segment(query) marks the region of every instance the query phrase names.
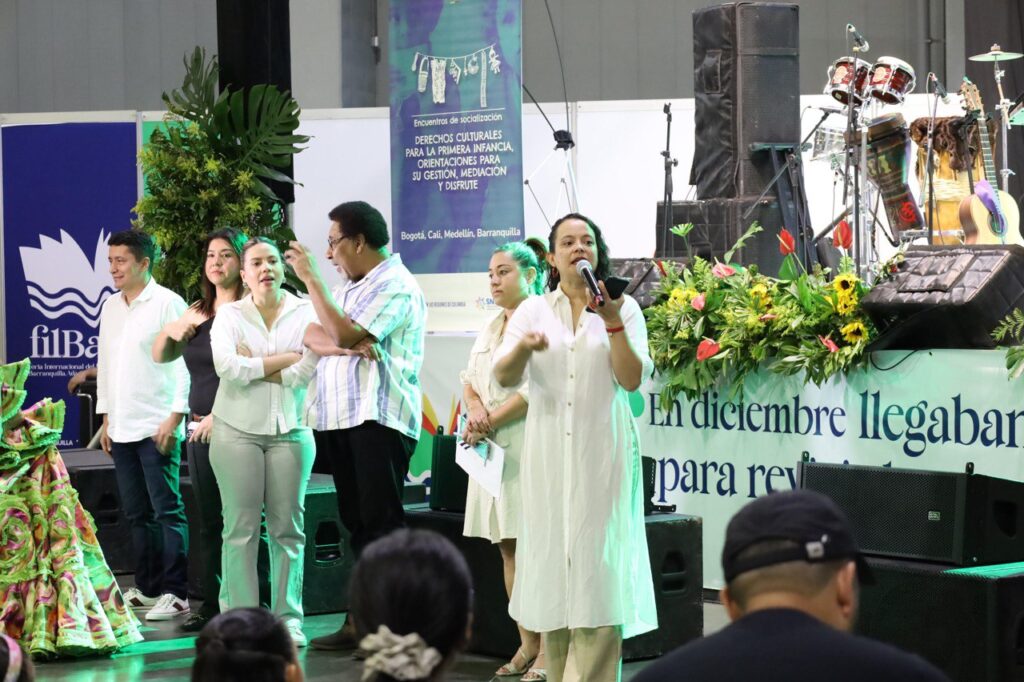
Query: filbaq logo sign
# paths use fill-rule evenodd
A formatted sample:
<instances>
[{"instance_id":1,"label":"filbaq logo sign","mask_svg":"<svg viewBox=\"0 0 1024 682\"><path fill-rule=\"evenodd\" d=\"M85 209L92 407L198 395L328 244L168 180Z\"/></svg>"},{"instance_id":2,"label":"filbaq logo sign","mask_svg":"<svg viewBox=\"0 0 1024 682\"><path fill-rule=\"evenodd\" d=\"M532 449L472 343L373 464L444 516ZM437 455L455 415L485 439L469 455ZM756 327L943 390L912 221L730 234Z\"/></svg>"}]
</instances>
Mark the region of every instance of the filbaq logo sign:
<instances>
[{"instance_id":1,"label":"filbaq logo sign","mask_svg":"<svg viewBox=\"0 0 1024 682\"><path fill-rule=\"evenodd\" d=\"M87 255L73 237L64 230L60 230L60 242L41 234L39 247L20 247L20 252L30 306L50 321L70 316L80 318L90 329L84 333L79 329L65 329L45 324L34 325L31 335L33 358L95 358L97 353L97 334L102 304L114 291L107 267L107 241L110 235L104 231L100 231L92 257Z\"/></svg>"}]
</instances>

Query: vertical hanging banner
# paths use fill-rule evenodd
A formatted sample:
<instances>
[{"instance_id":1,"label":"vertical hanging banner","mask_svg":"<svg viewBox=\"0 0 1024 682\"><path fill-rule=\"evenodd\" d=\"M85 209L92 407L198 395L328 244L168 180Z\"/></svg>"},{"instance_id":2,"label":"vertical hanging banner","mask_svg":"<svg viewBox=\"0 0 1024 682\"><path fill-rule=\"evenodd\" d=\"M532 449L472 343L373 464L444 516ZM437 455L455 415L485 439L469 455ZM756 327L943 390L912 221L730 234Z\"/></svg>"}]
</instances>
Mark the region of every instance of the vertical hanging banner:
<instances>
[{"instance_id":1,"label":"vertical hanging banner","mask_svg":"<svg viewBox=\"0 0 1024 682\"><path fill-rule=\"evenodd\" d=\"M79 446L79 402L67 394L67 382L74 373L96 364L99 316L102 303L114 290L107 263L107 239L114 232L130 228L130 212L136 201L136 130L134 122L4 126L0 131L2 151L4 287L6 353L8 362L30 357L33 369L27 384L29 402L45 397L66 400L67 410L61 446Z\"/></svg>"},{"instance_id":2,"label":"vertical hanging banner","mask_svg":"<svg viewBox=\"0 0 1024 682\"><path fill-rule=\"evenodd\" d=\"M495 246L524 238L521 87L521 0L390 0L390 78L393 244L413 274L484 272Z\"/></svg>"}]
</instances>

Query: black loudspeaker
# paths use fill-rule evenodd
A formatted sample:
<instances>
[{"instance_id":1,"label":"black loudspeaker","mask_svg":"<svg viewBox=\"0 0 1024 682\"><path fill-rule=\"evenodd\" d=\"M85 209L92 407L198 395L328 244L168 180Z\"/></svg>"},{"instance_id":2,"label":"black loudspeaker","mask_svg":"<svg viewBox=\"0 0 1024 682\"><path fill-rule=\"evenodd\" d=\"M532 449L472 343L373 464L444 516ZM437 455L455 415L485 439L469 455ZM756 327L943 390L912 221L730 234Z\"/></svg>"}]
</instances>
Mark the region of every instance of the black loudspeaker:
<instances>
[{"instance_id":1,"label":"black loudspeaker","mask_svg":"<svg viewBox=\"0 0 1024 682\"><path fill-rule=\"evenodd\" d=\"M304 557L303 606L306 615L340 612L347 610L349 602L348 582L356 560L349 542L350 535L339 520L335 486L332 477L324 474L311 474L305 498L304 530L306 538Z\"/></svg>"},{"instance_id":2,"label":"black loudspeaker","mask_svg":"<svg viewBox=\"0 0 1024 682\"><path fill-rule=\"evenodd\" d=\"M455 461L456 436L444 435L440 428L433 441L429 505L431 509L439 511L449 511L461 513L465 511L467 495L468 475Z\"/></svg>"},{"instance_id":3,"label":"black loudspeaker","mask_svg":"<svg viewBox=\"0 0 1024 682\"><path fill-rule=\"evenodd\" d=\"M1024 569L1020 564L954 570L924 563L881 559L869 559L876 583L861 586L859 614L856 625L858 633L918 654L942 670L955 682L1001 682L1024 681Z\"/></svg>"},{"instance_id":4,"label":"black loudspeaker","mask_svg":"<svg viewBox=\"0 0 1024 682\"><path fill-rule=\"evenodd\" d=\"M220 72L219 84L222 90L229 85L235 90L261 84L272 84L284 91L291 91L289 0L217 0L217 43ZM294 203L294 186L288 183L269 181L268 186L286 203ZM293 167L290 162L287 167L276 169L293 178Z\"/></svg>"},{"instance_id":5,"label":"black loudspeaker","mask_svg":"<svg viewBox=\"0 0 1024 682\"><path fill-rule=\"evenodd\" d=\"M713 258L722 259L727 252L755 221L761 225L762 231L754 235L743 249L738 250L732 260L745 265L756 264L762 273L773 276L777 275L783 260L779 247L778 233L783 226L782 213L777 200L772 196L755 202L756 197L733 199L714 199L686 202L674 202L672 224L693 223L694 227L688 237L691 252L709 260ZM656 243L656 256L678 257L687 255L687 244L682 238L669 234L667 240L659 227ZM659 203L658 210L660 215L664 203Z\"/></svg>"},{"instance_id":6,"label":"black loudspeaker","mask_svg":"<svg viewBox=\"0 0 1024 682\"><path fill-rule=\"evenodd\" d=\"M1024 544L1020 541L1024 528L1024 484L982 475L876 467L800 462L798 466L799 487L817 491L833 499L849 518L859 547L868 554L962 565L979 565L1024 561Z\"/></svg>"},{"instance_id":7,"label":"black loudspeaker","mask_svg":"<svg viewBox=\"0 0 1024 682\"><path fill-rule=\"evenodd\" d=\"M686 267L689 261L686 257L678 258L611 259L611 270L614 275L630 280L623 292L635 299L643 310L656 303L654 299L654 292L667 268L671 266L679 270Z\"/></svg>"},{"instance_id":8,"label":"black loudspeaker","mask_svg":"<svg viewBox=\"0 0 1024 682\"><path fill-rule=\"evenodd\" d=\"M703 634L702 569L702 520L698 517L665 514L648 517L646 523L649 554L654 581L659 627L656 631L626 640L623 645L624 660L635 660L659 656ZM466 538L462 533L464 518L462 514L429 510L425 507L411 507L406 510L409 527L432 530L446 536L462 551L470 568L474 584L474 610L472 639L468 647L470 652L510 659L520 645L518 631L508 612L508 601L503 582L502 564L497 547L480 538Z\"/></svg>"},{"instance_id":9,"label":"black loudspeaker","mask_svg":"<svg viewBox=\"0 0 1024 682\"><path fill-rule=\"evenodd\" d=\"M1005 316L1024 304L1024 247L1018 245L950 246L913 246L906 251L905 259L889 277L877 283L862 301L862 306L883 333L872 345L870 349L991 348L996 344L989 334Z\"/></svg>"},{"instance_id":10,"label":"black loudspeaker","mask_svg":"<svg viewBox=\"0 0 1024 682\"><path fill-rule=\"evenodd\" d=\"M135 569L131 531L127 520L123 513L113 461L103 450L79 449L68 449L61 452L72 485L78 493L81 503L94 519L98 540L108 565L114 573L132 573Z\"/></svg>"},{"instance_id":11,"label":"black loudspeaker","mask_svg":"<svg viewBox=\"0 0 1024 682\"><path fill-rule=\"evenodd\" d=\"M698 199L759 195L773 176L770 157L765 152L751 153L753 143L799 144L800 138L799 103L799 7L795 4L738 2L693 11L695 116L696 140L690 183L696 185Z\"/></svg>"}]
</instances>

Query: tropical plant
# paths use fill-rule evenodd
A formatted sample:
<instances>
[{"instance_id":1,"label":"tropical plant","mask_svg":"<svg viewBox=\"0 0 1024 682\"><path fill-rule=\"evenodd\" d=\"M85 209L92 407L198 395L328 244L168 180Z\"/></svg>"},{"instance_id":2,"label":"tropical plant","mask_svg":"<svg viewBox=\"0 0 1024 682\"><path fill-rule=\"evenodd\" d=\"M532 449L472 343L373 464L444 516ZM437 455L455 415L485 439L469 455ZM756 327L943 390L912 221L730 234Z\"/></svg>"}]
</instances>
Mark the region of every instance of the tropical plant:
<instances>
[{"instance_id":1,"label":"tropical plant","mask_svg":"<svg viewBox=\"0 0 1024 682\"><path fill-rule=\"evenodd\" d=\"M805 271L795 256L792 236L784 228L779 235L780 249L785 256L778 279L762 275L754 265L746 267L730 262L735 251L762 228L755 222L724 257L725 262L710 262L697 256L684 271L669 265L655 296L658 303L645 310L651 355L663 381L662 402L666 407L681 393L692 399L714 386L731 385L734 395L741 393L745 377L761 368L787 375L803 372L806 380L819 385L838 372L846 372L864 360L864 349L875 330L858 305L868 288L854 273L854 264L848 256L842 259L838 274L830 281L828 270ZM683 237L685 226L672 230Z\"/></svg>"},{"instance_id":2,"label":"tropical plant","mask_svg":"<svg viewBox=\"0 0 1024 682\"><path fill-rule=\"evenodd\" d=\"M1014 310L1003 319L992 332L991 337L998 343L1006 346L1006 365L1010 379L1019 378L1024 372L1024 335L1024 311L1018 308Z\"/></svg>"},{"instance_id":3,"label":"tropical plant","mask_svg":"<svg viewBox=\"0 0 1024 682\"><path fill-rule=\"evenodd\" d=\"M134 226L152 234L164 254L156 270L157 279L189 300L199 297L203 255L199 251L204 235L214 230L229 227L239 228L251 236L263 235L282 243L294 238L287 224L284 204L266 181L294 182L281 170L309 139L294 133L299 124L300 107L290 94L272 85L258 85L245 89L226 88L218 94L219 67L215 56L207 60L205 50L197 47L184 61L186 70L182 88L161 95L167 107L164 128L155 130L139 156L146 184L146 195L136 204Z\"/></svg>"}]
</instances>

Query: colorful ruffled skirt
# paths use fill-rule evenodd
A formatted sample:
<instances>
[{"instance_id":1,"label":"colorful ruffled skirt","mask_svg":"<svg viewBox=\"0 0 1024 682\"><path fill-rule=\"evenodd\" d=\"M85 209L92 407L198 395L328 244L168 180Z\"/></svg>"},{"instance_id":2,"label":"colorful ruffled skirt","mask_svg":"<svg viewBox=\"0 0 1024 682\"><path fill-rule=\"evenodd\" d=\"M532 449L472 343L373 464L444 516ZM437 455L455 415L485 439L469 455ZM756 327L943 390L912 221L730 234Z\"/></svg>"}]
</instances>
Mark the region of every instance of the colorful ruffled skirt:
<instances>
[{"instance_id":1,"label":"colorful ruffled skirt","mask_svg":"<svg viewBox=\"0 0 1024 682\"><path fill-rule=\"evenodd\" d=\"M11 365L0 365L0 411L4 427L0 448L0 623L5 633L17 639L34 656L75 656L110 652L142 640L137 619L127 606L97 541L94 521L81 504L56 445L64 425L64 403L44 400L23 411L24 421L17 417L26 396L23 387L29 371L28 360Z\"/></svg>"}]
</instances>

